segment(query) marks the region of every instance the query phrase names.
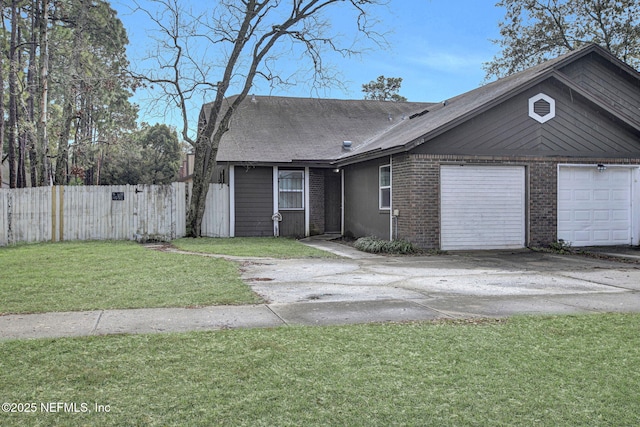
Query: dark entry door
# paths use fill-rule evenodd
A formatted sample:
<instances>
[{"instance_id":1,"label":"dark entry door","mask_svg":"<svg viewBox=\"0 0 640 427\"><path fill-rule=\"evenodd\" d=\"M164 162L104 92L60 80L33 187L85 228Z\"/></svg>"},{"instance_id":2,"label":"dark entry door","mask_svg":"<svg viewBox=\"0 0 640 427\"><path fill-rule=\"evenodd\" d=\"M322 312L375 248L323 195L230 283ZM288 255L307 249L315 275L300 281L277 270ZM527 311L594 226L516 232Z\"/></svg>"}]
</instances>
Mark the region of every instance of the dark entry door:
<instances>
[{"instance_id":1,"label":"dark entry door","mask_svg":"<svg viewBox=\"0 0 640 427\"><path fill-rule=\"evenodd\" d=\"M341 207L342 197L341 174L334 172L331 170L327 170L325 176L325 232L330 233L337 233L341 232Z\"/></svg>"}]
</instances>

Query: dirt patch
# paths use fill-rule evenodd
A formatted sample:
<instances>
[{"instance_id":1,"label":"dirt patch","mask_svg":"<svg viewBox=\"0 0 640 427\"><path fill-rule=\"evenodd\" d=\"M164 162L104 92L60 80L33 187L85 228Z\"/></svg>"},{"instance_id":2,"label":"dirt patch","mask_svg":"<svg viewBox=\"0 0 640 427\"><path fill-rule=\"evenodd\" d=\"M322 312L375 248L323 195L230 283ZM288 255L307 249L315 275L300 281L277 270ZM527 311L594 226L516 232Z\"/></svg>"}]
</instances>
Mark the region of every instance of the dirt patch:
<instances>
[{"instance_id":1,"label":"dirt patch","mask_svg":"<svg viewBox=\"0 0 640 427\"><path fill-rule=\"evenodd\" d=\"M144 247L148 249L160 251L164 252L175 251L179 249L174 246L168 242L154 242L152 243L147 243L143 244Z\"/></svg>"}]
</instances>

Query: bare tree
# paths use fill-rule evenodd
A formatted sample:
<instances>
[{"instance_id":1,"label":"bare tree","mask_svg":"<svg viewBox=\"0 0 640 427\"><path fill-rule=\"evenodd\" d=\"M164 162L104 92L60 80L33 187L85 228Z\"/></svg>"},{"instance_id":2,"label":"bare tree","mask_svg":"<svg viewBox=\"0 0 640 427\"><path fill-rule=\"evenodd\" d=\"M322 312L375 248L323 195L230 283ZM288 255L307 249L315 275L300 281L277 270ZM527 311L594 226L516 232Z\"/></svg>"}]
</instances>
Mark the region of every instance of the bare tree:
<instances>
[{"instance_id":1,"label":"bare tree","mask_svg":"<svg viewBox=\"0 0 640 427\"><path fill-rule=\"evenodd\" d=\"M156 68L137 74L148 82L161 88L166 99L179 109L183 121L182 136L193 148L195 154L193 186L187 220L187 235L195 237L200 236L207 192L214 170L219 144L224 134L228 131L233 114L252 89L257 78L265 79L269 85L295 84L295 76L284 74L280 66L286 54L288 62L306 59L312 64L312 85L319 87L340 83L323 61L324 53L331 51L347 56L359 53L352 47L341 47L326 15L326 11L342 8L345 14L352 13L358 33L379 44L384 44L384 36L371 30L377 22L371 18L372 7L384 4L385 0L220 0L214 9L197 14L179 7L179 0L152 0L161 10L157 13L138 5L138 10L147 14L160 30L159 49L153 55L159 62ZM191 101L207 99L210 93L212 98L205 115L196 122L189 117ZM190 125L198 124L197 137L191 137ZM218 59L218 63L211 63L211 57Z\"/></svg>"}]
</instances>

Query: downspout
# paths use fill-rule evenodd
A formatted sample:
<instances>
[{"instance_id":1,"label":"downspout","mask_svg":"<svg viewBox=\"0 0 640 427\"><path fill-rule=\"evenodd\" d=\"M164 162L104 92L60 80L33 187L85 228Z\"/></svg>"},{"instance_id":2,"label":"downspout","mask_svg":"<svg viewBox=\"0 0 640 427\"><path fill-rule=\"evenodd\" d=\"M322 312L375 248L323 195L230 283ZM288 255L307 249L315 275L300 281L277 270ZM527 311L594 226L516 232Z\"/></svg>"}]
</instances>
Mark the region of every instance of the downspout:
<instances>
[{"instance_id":1,"label":"downspout","mask_svg":"<svg viewBox=\"0 0 640 427\"><path fill-rule=\"evenodd\" d=\"M310 237L310 197L309 184L310 180L309 175L309 167L305 167L304 172L304 205L305 237Z\"/></svg>"},{"instance_id":2,"label":"downspout","mask_svg":"<svg viewBox=\"0 0 640 427\"><path fill-rule=\"evenodd\" d=\"M345 179L344 168L340 168L341 182L341 205L340 209L341 221L341 236L344 236L345 232Z\"/></svg>"},{"instance_id":3,"label":"downspout","mask_svg":"<svg viewBox=\"0 0 640 427\"><path fill-rule=\"evenodd\" d=\"M229 169L229 230L229 237L235 237L235 166L230 164Z\"/></svg>"},{"instance_id":4,"label":"downspout","mask_svg":"<svg viewBox=\"0 0 640 427\"><path fill-rule=\"evenodd\" d=\"M390 241L394 241L394 224L396 224L396 236L397 238L397 223L396 223L397 219L395 215L393 215L393 186L394 188L393 181L393 157L394 156L390 155L390 161L389 159L390 169L390 206L389 211L390 217L389 221Z\"/></svg>"},{"instance_id":5,"label":"downspout","mask_svg":"<svg viewBox=\"0 0 640 427\"><path fill-rule=\"evenodd\" d=\"M279 224L282 219L282 217L278 210L279 206L278 200L280 195L278 194L279 188L279 176L278 167L274 165L273 170L273 206L273 213L272 217L273 225L273 233L274 237L279 237Z\"/></svg>"}]
</instances>

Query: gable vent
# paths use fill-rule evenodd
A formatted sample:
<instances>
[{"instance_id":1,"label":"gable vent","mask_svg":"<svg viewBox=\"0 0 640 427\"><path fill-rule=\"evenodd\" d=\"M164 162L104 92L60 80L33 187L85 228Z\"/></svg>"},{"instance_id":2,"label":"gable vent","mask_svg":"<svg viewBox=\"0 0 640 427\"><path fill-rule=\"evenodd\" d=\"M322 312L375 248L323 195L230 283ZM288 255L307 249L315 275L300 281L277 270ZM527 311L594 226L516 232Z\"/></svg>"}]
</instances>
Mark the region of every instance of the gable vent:
<instances>
[{"instance_id":1,"label":"gable vent","mask_svg":"<svg viewBox=\"0 0 640 427\"><path fill-rule=\"evenodd\" d=\"M554 118L555 116L555 100L552 98L542 93L541 93L529 99L529 116L540 123L544 123Z\"/></svg>"},{"instance_id":2,"label":"gable vent","mask_svg":"<svg viewBox=\"0 0 640 427\"><path fill-rule=\"evenodd\" d=\"M534 104L534 113L538 115L543 117L551 113L551 108L550 103L542 99L537 101Z\"/></svg>"}]
</instances>

